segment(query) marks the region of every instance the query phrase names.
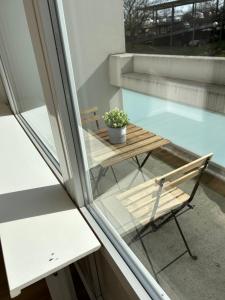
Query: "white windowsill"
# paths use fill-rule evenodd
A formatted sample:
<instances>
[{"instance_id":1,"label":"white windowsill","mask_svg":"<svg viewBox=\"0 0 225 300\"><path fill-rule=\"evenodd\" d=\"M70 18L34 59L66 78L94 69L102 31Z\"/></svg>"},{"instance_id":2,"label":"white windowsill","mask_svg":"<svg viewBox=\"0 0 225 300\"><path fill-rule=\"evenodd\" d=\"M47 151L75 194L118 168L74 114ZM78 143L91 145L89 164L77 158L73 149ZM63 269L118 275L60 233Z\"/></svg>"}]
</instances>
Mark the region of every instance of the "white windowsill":
<instances>
[{"instance_id":1,"label":"white windowsill","mask_svg":"<svg viewBox=\"0 0 225 300\"><path fill-rule=\"evenodd\" d=\"M1 136L0 153L0 235L2 248L11 297L15 297L20 293L22 289L37 281L50 275L100 248L99 242L54 175L21 127L14 116L6 113L0 117L0 132Z\"/></svg>"}]
</instances>

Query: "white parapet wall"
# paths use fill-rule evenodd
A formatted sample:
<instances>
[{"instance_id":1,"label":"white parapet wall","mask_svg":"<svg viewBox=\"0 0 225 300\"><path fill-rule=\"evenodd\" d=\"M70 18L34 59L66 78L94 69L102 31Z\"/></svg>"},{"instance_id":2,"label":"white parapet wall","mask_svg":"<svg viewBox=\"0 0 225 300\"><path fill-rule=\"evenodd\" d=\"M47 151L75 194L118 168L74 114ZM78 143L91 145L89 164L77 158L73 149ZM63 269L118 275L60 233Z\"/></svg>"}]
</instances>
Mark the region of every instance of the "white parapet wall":
<instances>
[{"instance_id":1,"label":"white parapet wall","mask_svg":"<svg viewBox=\"0 0 225 300\"><path fill-rule=\"evenodd\" d=\"M133 54L123 54L111 55L110 60L110 83L115 86L128 89L162 98L216 111L225 113L225 58L180 56L162 55Z\"/></svg>"}]
</instances>

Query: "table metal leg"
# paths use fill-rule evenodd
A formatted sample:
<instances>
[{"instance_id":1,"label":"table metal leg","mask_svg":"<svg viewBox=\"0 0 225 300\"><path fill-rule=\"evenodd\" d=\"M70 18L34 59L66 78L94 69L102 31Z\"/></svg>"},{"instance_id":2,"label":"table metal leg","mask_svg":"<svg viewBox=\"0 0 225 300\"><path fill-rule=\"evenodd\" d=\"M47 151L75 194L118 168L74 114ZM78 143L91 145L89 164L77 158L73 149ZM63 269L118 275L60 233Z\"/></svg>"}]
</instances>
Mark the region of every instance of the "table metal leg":
<instances>
[{"instance_id":1,"label":"table metal leg","mask_svg":"<svg viewBox=\"0 0 225 300\"><path fill-rule=\"evenodd\" d=\"M136 162L138 166L139 169L141 169L141 165L139 161L137 156L135 156Z\"/></svg>"},{"instance_id":2,"label":"table metal leg","mask_svg":"<svg viewBox=\"0 0 225 300\"><path fill-rule=\"evenodd\" d=\"M152 152L153 151L149 151L142 162L141 164L137 156L135 156L136 162L138 166L139 169L142 169L146 163Z\"/></svg>"},{"instance_id":3,"label":"table metal leg","mask_svg":"<svg viewBox=\"0 0 225 300\"><path fill-rule=\"evenodd\" d=\"M112 166L111 165L111 169L115 180L118 185L118 181L114 170Z\"/></svg>"}]
</instances>

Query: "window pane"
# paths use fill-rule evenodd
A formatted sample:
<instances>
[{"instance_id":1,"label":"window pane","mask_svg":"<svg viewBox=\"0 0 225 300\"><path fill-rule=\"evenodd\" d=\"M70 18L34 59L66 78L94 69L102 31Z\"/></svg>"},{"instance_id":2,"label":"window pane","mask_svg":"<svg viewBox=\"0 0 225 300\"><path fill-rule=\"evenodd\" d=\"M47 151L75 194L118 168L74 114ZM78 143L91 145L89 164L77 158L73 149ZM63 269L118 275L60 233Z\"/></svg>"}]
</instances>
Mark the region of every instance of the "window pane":
<instances>
[{"instance_id":1,"label":"window pane","mask_svg":"<svg viewBox=\"0 0 225 300\"><path fill-rule=\"evenodd\" d=\"M225 57L216 57L200 56L204 47L195 40L211 36L210 47L224 40L224 29L210 26L203 31L206 19L211 22L211 12L207 17L204 11L206 2L196 2L195 17L188 19L193 7L191 1L177 1L186 7L175 6L171 12L171 2L161 1L156 2L157 7L148 20L149 35L155 41L163 41L163 52L150 52L162 47L142 42L145 35L145 25L138 22L142 17L140 4L153 5L151 1L115 1L105 4L104 0L97 3L78 1L65 2L64 7L69 38L73 67L75 73L82 128L89 174L89 180L92 190L93 199L90 199L89 207L96 210L105 223L109 223L120 236L117 240L122 245L126 242L125 252L129 247L145 267L141 269L148 279L152 275L172 299L194 299L205 298L222 299L225 292L223 281L225 271L222 267L224 259L223 242L225 231L224 199L225 137L224 131L225 123ZM129 5L136 5L135 12L129 19L136 18L137 23L125 25L124 33L123 5L129 11ZM128 116L130 122L126 127L126 134L118 129L126 124L117 110L112 117L108 113L104 121L102 117L106 112L116 108L122 109ZM125 32L128 50L136 53L125 53ZM184 47L184 43L187 39L187 32L191 43ZM178 32L185 32L184 36L177 38ZM221 13L221 4L218 0L219 6L217 14ZM139 42L144 48L135 48ZM186 55L168 55L177 53ZM219 54L223 53L222 45Z\"/></svg>"},{"instance_id":2,"label":"window pane","mask_svg":"<svg viewBox=\"0 0 225 300\"><path fill-rule=\"evenodd\" d=\"M155 54L185 55L204 56L225 56L225 7L224 0L196 1L150 1L146 0L140 1L138 0L134 1L124 0L125 6L125 20L126 42L127 52Z\"/></svg>"},{"instance_id":3,"label":"window pane","mask_svg":"<svg viewBox=\"0 0 225 300\"><path fill-rule=\"evenodd\" d=\"M13 1L1 0L0 21L0 33L3 63L7 71L13 91L17 105L19 111L25 120L55 158L57 159L57 155L47 110L45 100L42 84L41 82L33 45L27 21L24 5L22 0Z\"/></svg>"}]
</instances>

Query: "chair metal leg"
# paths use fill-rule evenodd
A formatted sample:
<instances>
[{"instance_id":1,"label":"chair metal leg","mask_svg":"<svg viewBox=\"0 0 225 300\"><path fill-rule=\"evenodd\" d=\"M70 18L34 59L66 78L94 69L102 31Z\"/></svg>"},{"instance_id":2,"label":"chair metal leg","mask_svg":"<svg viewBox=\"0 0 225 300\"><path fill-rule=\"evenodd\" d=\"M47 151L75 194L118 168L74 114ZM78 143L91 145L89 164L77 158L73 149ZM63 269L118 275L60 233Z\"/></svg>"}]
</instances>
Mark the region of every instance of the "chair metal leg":
<instances>
[{"instance_id":1,"label":"chair metal leg","mask_svg":"<svg viewBox=\"0 0 225 300\"><path fill-rule=\"evenodd\" d=\"M151 223L150 222L144 226L139 232L139 234L141 237L143 233L150 227Z\"/></svg>"},{"instance_id":2,"label":"chair metal leg","mask_svg":"<svg viewBox=\"0 0 225 300\"><path fill-rule=\"evenodd\" d=\"M145 253L147 259L149 263L152 270L154 276L157 282L159 283L159 282L156 271L155 271L153 263L149 254L148 253L147 249L145 245L141 235L140 234L139 230L136 226L136 236L135 234L136 238L137 236L136 241L137 239L141 241L140 242ZM132 240L133 242L133 239Z\"/></svg>"},{"instance_id":3,"label":"chair metal leg","mask_svg":"<svg viewBox=\"0 0 225 300\"><path fill-rule=\"evenodd\" d=\"M189 254L192 259L197 260L197 256L193 255L190 249L183 233L179 223L177 219L175 213L173 216L176 224L177 226L183 241Z\"/></svg>"},{"instance_id":4,"label":"chair metal leg","mask_svg":"<svg viewBox=\"0 0 225 300\"><path fill-rule=\"evenodd\" d=\"M105 168L104 168L101 166L96 180L94 180L95 183L93 189L93 193L94 195L97 190L98 193L99 195L98 186L98 185L102 177L105 176L109 168L109 167ZM112 166L110 168L111 168L114 178L117 184L118 184L118 181L114 170ZM92 176L93 176L92 172L91 175Z\"/></svg>"},{"instance_id":5,"label":"chair metal leg","mask_svg":"<svg viewBox=\"0 0 225 300\"><path fill-rule=\"evenodd\" d=\"M107 168L109 167L105 168L104 172L103 172L102 176L105 176L109 168Z\"/></svg>"},{"instance_id":6,"label":"chair metal leg","mask_svg":"<svg viewBox=\"0 0 225 300\"><path fill-rule=\"evenodd\" d=\"M99 182L105 171L105 167L104 169L101 165L99 172L97 179L96 178L95 184L93 189L93 193L94 195L97 190L98 192L98 186Z\"/></svg>"},{"instance_id":7,"label":"chair metal leg","mask_svg":"<svg viewBox=\"0 0 225 300\"><path fill-rule=\"evenodd\" d=\"M95 175L94 177L93 171L94 170L90 169L90 174L91 180L92 180L94 185L93 190L93 196L94 194L94 190L98 192L96 193L99 194L98 185L96 180L95 179Z\"/></svg>"},{"instance_id":8,"label":"chair metal leg","mask_svg":"<svg viewBox=\"0 0 225 300\"><path fill-rule=\"evenodd\" d=\"M93 181L94 182L95 182L95 178L92 170L91 168L90 171L91 178Z\"/></svg>"},{"instance_id":9,"label":"chair metal leg","mask_svg":"<svg viewBox=\"0 0 225 300\"><path fill-rule=\"evenodd\" d=\"M166 265L160 269L157 273L157 276L159 274L170 266L178 260L188 252L186 249L184 252L183 252L174 259L171 261Z\"/></svg>"},{"instance_id":10,"label":"chair metal leg","mask_svg":"<svg viewBox=\"0 0 225 300\"><path fill-rule=\"evenodd\" d=\"M118 185L118 181L114 170L112 166L111 165L111 169L115 180Z\"/></svg>"},{"instance_id":11,"label":"chair metal leg","mask_svg":"<svg viewBox=\"0 0 225 300\"><path fill-rule=\"evenodd\" d=\"M140 241L142 245L144 251L147 259L150 265L154 276L157 282L159 283L158 277L156 272L154 268L154 266L149 254L148 253L148 252L142 239L142 237L140 237Z\"/></svg>"},{"instance_id":12,"label":"chair metal leg","mask_svg":"<svg viewBox=\"0 0 225 300\"><path fill-rule=\"evenodd\" d=\"M130 242L131 243L135 242L138 239L142 237L142 238L148 234L152 232L155 232L157 229L156 225L153 223L149 222L140 229L136 230L137 232L137 233L132 239ZM153 230L151 230L144 234L144 233L151 225L152 229Z\"/></svg>"},{"instance_id":13,"label":"chair metal leg","mask_svg":"<svg viewBox=\"0 0 225 300\"><path fill-rule=\"evenodd\" d=\"M172 213L164 222L157 226L154 222L150 222L144 226L141 230L136 229L137 234L131 240L129 244L129 245L134 242L138 240L140 240L141 243L145 253L153 271L155 277L158 282L158 274L159 274L171 265L178 260L188 252L190 256L193 260L197 260L197 256L193 255L186 240L182 230L178 221L175 213ZM147 252L147 250L142 239L143 239L144 236L157 230L161 227L161 224L165 224L171 220L173 217L178 228L180 234L185 245L186 249L186 250L179 255L162 268L157 272L155 272L152 262ZM149 232L144 233L146 230L151 224L152 230L148 231Z\"/></svg>"}]
</instances>

